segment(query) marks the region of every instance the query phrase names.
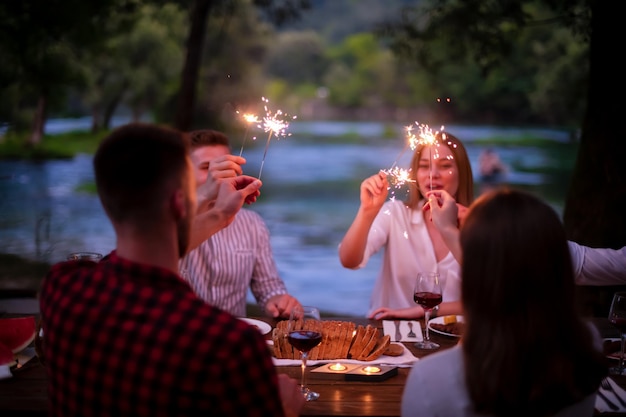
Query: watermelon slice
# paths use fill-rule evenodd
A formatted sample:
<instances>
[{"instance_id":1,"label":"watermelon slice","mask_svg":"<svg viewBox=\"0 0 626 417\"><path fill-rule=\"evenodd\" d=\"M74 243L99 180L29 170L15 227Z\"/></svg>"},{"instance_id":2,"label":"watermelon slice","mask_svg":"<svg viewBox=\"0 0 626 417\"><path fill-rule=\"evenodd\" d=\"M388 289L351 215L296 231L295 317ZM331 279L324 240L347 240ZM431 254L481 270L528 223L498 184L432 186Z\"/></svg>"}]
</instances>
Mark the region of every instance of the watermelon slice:
<instances>
[{"instance_id":1,"label":"watermelon slice","mask_svg":"<svg viewBox=\"0 0 626 417\"><path fill-rule=\"evenodd\" d=\"M10 367L14 365L15 361L13 352L7 347L0 342L0 379L7 378L12 376L10 369Z\"/></svg>"},{"instance_id":2,"label":"watermelon slice","mask_svg":"<svg viewBox=\"0 0 626 417\"><path fill-rule=\"evenodd\" d=\"M24 316L26 317L8 318L0 318L0 344L5 346L13 353L19 352L25 348L34 340L36 331L35 318L34 316Z\"/></svg>"}]
</instances>

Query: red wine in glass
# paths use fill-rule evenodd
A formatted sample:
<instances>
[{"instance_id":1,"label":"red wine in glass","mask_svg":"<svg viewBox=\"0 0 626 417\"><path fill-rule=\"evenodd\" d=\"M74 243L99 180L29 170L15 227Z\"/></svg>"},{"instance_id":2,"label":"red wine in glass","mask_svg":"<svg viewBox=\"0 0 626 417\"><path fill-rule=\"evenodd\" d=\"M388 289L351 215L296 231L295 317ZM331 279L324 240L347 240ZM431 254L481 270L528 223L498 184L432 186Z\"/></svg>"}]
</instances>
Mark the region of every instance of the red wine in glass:
<instances>
[{"instance_id":1,"label":"red wine in glass","mask_svg":"<svg viewBox=\"0 0 626 417\"><path fill-rule=\"evenodd\" d=\"M302 364L301 369L301 391L306 401L313 401L319 398L319 393L313 391L306 386L305 379L308 355L309 351L321 343L322 339L322 327L319 309L311 306L296 306L291 312L288 324L287 340L292 346L300 352Z\"/></svg>"},{"instance_id":2,"label":"red wine in glass","mask_svg":"<svg viewBox=\"0 0 626 417\"><path fill-rule=\"evenodd\" d=\"M418 292L414 293L414 302L422 306L426 309L431 309L438 305L442 302L442 294L439 294L425 291L427 292Z\"/></svg>"},{"instance_id":3,"label":"red wine in glass","mask_svg":"<svg viewBox=\"0 0 626 417\"><path fill-rule=\"evenodd\" d=\"M419 272L415 281L413 295L414 302L421 306L424 310L425 337L423 341L416 342L414 346L420 349L438 349L440 345L430 340L428 327L431 311L436 306L442 302L442 291L439 273L423 273Z\"/></svg>"},{"instance_id":4,"label":"red wine in glass","mask_svg":"<svg viewBox=\"0 0 626 417\"><path fill-rule=\"evenodd\" d=\"M297 331L293 331L288 334L288 342L295 348L302 352L308 352L316 346L321 343L322 338L322 334L319 332L307 330L299 330Z\"/></svg>"},{"instance_id":5,"label":"red wine in glass","mask_svg":"<svg viewBox=\"0 0 626 417\"><path fill-rule=\"evenodd\" d=\"M616 318L614 317L610 319L611 324L615 327L622 333L626 333L626 318Z\"/></svg>"}]
</instances>

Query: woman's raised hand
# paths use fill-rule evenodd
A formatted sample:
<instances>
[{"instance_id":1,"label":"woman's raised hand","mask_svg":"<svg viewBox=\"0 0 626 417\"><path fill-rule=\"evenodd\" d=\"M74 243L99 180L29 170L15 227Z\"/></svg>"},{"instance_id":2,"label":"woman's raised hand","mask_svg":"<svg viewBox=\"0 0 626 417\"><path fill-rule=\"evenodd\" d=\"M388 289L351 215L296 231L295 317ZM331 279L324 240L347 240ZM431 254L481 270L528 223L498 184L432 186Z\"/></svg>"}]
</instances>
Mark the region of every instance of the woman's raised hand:
<instances>
[{"instance_id":1,"label":"woman's raised hand","mask_svg":"<svg viewBox=\"0 0 626 417\"><path fill-rule=\"evenodd\" d=\"M360 192L360 197L362 209L367 210L379 210L387 199L388 194L389 184L387 180L387 177L384 173L380 172L368 178L361 183Z\"/></svg>"}]
</instances>

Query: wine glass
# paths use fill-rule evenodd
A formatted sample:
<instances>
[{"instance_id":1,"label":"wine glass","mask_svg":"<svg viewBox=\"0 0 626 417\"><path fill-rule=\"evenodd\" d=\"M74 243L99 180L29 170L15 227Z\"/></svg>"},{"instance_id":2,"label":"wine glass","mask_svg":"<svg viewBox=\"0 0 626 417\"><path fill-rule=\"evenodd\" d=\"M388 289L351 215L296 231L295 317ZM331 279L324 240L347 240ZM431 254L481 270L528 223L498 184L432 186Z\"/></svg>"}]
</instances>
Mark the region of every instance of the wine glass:
<instances>
[{"instance_id":1,"label":"wine glass","mask_svg":"<svg viewBox=\"0 0 626 417\"><path fill-rule=\"evenodd\" d=\"M300 351L302 363L301 389L306 401L312 401L319 398L319 393L313 391L306 387L305 380L307 361L310 350L319 345L322 339L322 328L319 309L311 306L302 306L293 309L289 319L287 337L289 343L296 349Z\"/></svg>"},{"instance_id":2,"label":"wine glass","mask_svg":"<svg viewBox=\"0 0 626 417\"><path fill-rule=\"evenodd\" d=\"M431 312L433 308L442 302L442 292L439 273L425 273L419 272L415 282L413 299L416 303L423 307L424 311L425 337L423 341L417 342L415 343L415 347L422 349L436 349L440 347L440 345L434 342L430 341L429 336L428 322L429 322Z\"/></svg>"},{"instance_id":3,"label":"wine glass","mask_svg":"<svg viewBox=\"0 0 626 417\"><path fill-rule=\"evenodd\" d=\"M616 292L613 297L608 317L610 322L620 331L621 345L619 364L617 367L610 368L609 373L615 375L621 375L624 370L624 359L626 335L626 292Z\"/></svg>"}]
</instances>

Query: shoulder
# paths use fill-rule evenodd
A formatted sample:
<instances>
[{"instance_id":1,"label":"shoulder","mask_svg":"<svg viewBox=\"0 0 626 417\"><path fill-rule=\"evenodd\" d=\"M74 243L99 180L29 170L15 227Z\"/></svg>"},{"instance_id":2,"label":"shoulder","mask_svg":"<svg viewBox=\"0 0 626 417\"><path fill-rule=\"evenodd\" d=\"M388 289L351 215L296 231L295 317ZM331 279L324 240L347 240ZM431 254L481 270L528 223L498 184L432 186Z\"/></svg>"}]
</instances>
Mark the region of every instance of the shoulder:
<instances>
[{"instance_id":1,"label":"shoulder","mask_svg":"<svg viewBox=\"0 0 626 417\"><path fill-rule=\"evenodd\" d=\"M255 211L251 210L252 209L241 208L235 217L235 222L242 223L247 223L266 224L260 214Z\"/></svg>"},{"instance_id":2,"label":"shoulder","mask_svg":"<svg viewBox=\"0 0 626 417\"><path fill-rule=\"evenodd\" d=\"M72 277L91 275L98 264L90 261L62 261L51 266L44 279L44 284L49 284L53 282L58 283L66 281L64 280L75 281Z\"/></svg>"},{"instance_id":3,"label":"shoulder","mask_svg":"<svg viewBox=\"0 0 626 417\"><path fill-rule=\"evenodd\" d=\"M416 362L410 372L407 381L407 386L418 387L430 380L436 381L445 385L452 384L454 380L458 380L459 376L464 374L463 357L462 350L459 345L434 353L423 358ZM434 379L432 375L437 375Z\"/></svg>"},{"instance_id":4,"label":"shoulder","mask_svg":"<svg viewBox=\"0 0 626 417\"><path fill-rule=\"evenodd\" d=\"M229 313L208 304L194 296L190 298L187 306L181 309L181 312L186 310L186 314L181 314L181 325L185 326L189 329L189 334L194 334L200 336L205 344L213 345L216 340L220 340L220 346L224 349L232 351L240 351L254 349L265 348L265 340L258 330L244 321L237 318Z\"/></svg>"}]
</instances>

